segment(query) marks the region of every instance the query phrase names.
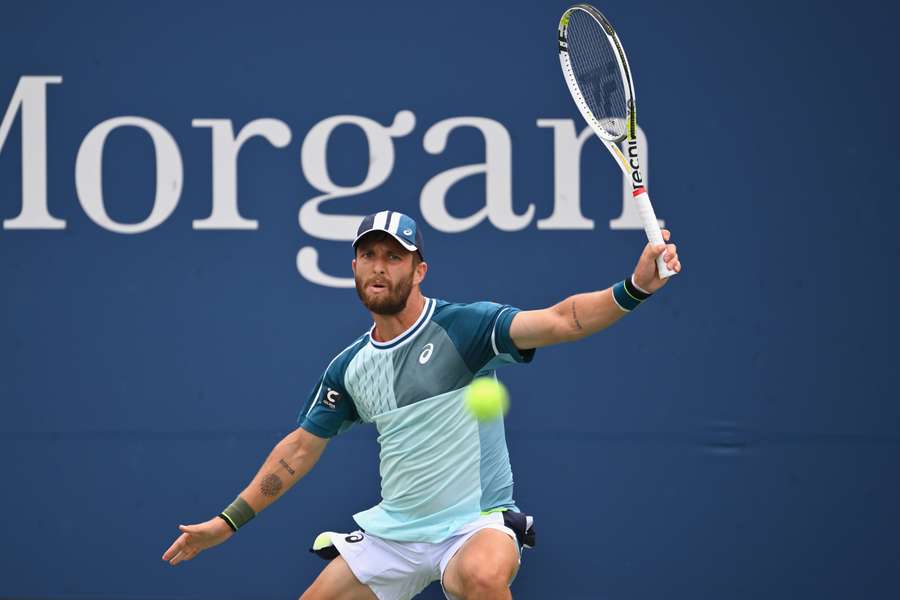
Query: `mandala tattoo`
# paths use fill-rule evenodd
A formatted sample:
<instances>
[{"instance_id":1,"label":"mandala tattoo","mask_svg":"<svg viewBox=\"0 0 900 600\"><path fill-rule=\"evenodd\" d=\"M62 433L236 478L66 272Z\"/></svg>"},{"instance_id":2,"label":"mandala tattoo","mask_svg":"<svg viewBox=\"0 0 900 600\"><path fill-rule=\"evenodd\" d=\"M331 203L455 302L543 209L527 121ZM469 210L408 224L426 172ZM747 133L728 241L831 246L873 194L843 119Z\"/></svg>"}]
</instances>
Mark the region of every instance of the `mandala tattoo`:
<instances>
[{"instance_id":1,"label":"mandala tattoo","mask_svg":"<svg viewBox=\"0 0 900 600\"><path fill-rule=\"evenodd\" d=\"M261 491L264 496L271 497L277 496L283 490L283 482L275 473L265 476L260 485Z\"/></svg>"}]
</instances>

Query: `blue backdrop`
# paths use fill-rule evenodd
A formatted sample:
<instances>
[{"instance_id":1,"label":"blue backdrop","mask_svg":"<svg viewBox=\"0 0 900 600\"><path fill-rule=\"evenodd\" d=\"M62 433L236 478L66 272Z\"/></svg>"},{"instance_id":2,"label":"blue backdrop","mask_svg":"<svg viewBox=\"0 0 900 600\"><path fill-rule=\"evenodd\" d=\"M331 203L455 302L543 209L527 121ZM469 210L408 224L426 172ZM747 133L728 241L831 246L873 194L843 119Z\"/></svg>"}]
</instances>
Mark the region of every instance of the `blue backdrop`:
<instances>
[{"instance_id":1,"label":"blue backdrop","mask_svg":"<svg viewBox=\"0 0 900 600\"><path fill-rule=\"evenodd\" d=\"M294 427L297 411L329 359L370 324L346 278L349 274L348 221L386 207L410 213L424 229L430 268L425 294L458 301L490 299L528 308L544 307L572 293L605 287L629 273L646 239L622 217L622 176L595 138L576 151L583 123L564 85L556 54L556 23L567 3L450 3L31 3L5 7L0 25L0 278L0 464L2 468L0 598L286 598L299 596L323 564L305 550L318 530L351 528L350 515L379 499L375 429L361 426L335 440L308 478L229 542L176 569L159 560L182 524L208 519L244 487L275 442ZM897 402L897 206L892 193L897 156L896 9L860 2L610 3L601 6L619 31L635 73L640 120L649 146L648 177L658 215L673 231L685 269L657 296L615 327L586 341L539 351L534 364L502 372L514 402L506 424L519 504L538 518L539 548L527 554L513 591L516 598L705 599L899 597L900 413Z\"/></svg>"}]
</instances>

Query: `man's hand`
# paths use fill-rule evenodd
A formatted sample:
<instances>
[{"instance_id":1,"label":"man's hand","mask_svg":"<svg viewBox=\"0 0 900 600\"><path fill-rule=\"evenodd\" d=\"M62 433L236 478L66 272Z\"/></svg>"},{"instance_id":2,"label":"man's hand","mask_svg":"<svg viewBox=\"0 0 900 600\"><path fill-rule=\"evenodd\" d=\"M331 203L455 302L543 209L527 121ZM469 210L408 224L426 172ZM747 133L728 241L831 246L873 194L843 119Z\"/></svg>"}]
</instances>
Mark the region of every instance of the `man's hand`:
<instances>
[{"instance_id":1,"label":"man's hand","mask_svg":"<svg viewBox=\"0 0 900 600\"><path fill-rule=\"evenodd\" d=\"M183 532L161 558L174 566L183 561L190 560L202 551L220 544L230 538L234 533L225 521L217 516L203 523L192 525L179 525L179 529Z\"/></svg>"},{"instance_id":2,"label":"man's hand","mask_svg":"<svg viewBox=\"0 0 900 600\"><path fill-rule=\"evenodd\" d=\"M634 271L634 284L648 293L654 293L667 283L668 279L663 279L659 277L656 264L656 259L661 253L668 268L678 274L681 269L681 264L677 253L675 244L659 244L655 246L648 243L643 252ZM671 235L669 230L662 229L663 239L668 242Z\"/></svg>"},{"instance_id":3,"label":"man's hand","mask_svg":"<svg viewBox=\"0 0 900 600\"><path fill-rule=\"evenodd\" d=\"M322 454L328 442L328 438L322 438L308 432L301 427L288 434L275 446L249 486L240 493L240 497L258 514L264 509L279 498L314 466ZM182 533L164 554L161 558L173 565L193 558L202 551L220 544L230 538L234 533L226 521L218 516L203 523L192 525L178 525Z\"/></svg>"}]
</instances>

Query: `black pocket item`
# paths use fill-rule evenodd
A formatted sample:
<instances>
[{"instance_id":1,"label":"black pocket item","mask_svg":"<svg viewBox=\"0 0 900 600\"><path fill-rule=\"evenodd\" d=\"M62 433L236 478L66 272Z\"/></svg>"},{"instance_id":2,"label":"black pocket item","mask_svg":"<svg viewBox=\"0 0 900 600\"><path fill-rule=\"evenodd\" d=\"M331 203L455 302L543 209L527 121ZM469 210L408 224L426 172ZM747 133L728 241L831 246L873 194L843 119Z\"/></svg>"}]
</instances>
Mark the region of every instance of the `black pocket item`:
<instances>
[{"instance_id":1,"label":"black pocket item","mask_svg":"<svg viewBox=\"0 0 900 600\"><path fill-rule=\"evenodd\" d=\"M523 513L508 510L503 512L504 525L514 532L520 547L534 548L536 541L536 537L533 517L527 515Z\"/></svg>"}]
</instances>

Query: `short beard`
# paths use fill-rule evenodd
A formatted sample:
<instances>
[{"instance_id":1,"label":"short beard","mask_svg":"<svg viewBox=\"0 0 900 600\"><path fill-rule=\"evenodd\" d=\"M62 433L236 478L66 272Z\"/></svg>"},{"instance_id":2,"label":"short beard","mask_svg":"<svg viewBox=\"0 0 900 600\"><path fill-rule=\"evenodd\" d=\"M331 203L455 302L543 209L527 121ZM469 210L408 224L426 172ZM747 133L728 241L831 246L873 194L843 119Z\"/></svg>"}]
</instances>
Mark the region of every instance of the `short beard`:
<instances>
[{"instance_id":1,"label":"short beard","mask_svg":"<svg viewBox=\"0 0 900 600\"><path fill-rule=\"evenodd\" d=\"M398 314L403 311L406 306L412 289L413 278L415 273L413 270L407 278L397 281L396 285L391 285L387 294L380 295L377 297L369 298L366 294L364 281L363 283L358 276L354 279L357 293L360 299L367 309L373 313L384 316L390 316Z\"/></svg>"}]
</instances>

